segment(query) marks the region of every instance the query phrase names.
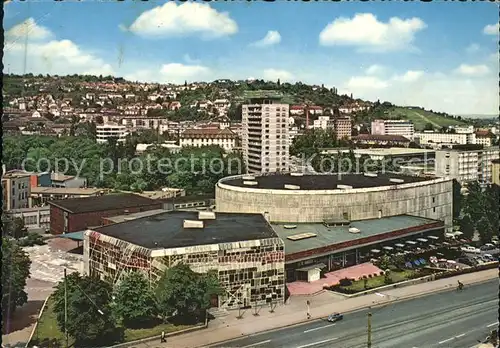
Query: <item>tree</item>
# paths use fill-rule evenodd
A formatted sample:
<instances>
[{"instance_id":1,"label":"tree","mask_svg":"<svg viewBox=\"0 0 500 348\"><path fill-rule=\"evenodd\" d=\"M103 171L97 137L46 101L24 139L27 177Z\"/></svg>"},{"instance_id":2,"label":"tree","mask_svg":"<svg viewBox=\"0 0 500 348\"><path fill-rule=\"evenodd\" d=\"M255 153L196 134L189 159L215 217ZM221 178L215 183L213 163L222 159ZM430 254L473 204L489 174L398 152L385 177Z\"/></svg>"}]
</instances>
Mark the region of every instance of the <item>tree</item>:
<instances>
[{"instance_id":1,"label":"tree","mask_svg":"<svg viewBox=\"0 0 500 348\"><path fill-rule=\"evenodd\" d=\"M3 228L2 231L2 236L9 236L17 239L25 236L27 232L27 228L25 227L24 220L18 216L13 218L4 214L2 217Z\"/></svg>"},{"instance_id":2,"label":"tree","mask_svg":"<svg viewBox=\"0 0 500 348\"><path fill-rule=\"evenodd\" d=\"M487 217L483 217L478 222L476 226L478 233L479 233L479 237L482 243L486 243L491 242L492 237L495 235L491 224Z\"/></svg>"},{"instance_id":3,"label":"tree","mask_svg":"<svg viewBox=\"0 0 500 348\"><path fill-rule=\"evenodd\" d=\"M127 327L141 327L145 324L149 323L157 317L157 310L153 291L150 288L149 282L142 273L136 272L132 272L127 274L115 288L114 310L118 317L122 319L123 324Z\"/></svg>"},{"instance_id":4,"label":"tree","mask_svg":"<svg viewBox=\"0 0 500 348\"><path fill-rule=\"evenodd\" d=\"M469 215L465 215L462 219L459 220L460 231L464 234L464 237L468 239L472 239L474 235L474 231L475 231L474 225Z\"/></svg>"},{"instance_id":5,"label":"tree","mask_svg":"<svg viewBox=\"0 0 500 348\"><path fill-rule=\"evenodd\" d=\"M462 208L461 203L462 198L461 187L460 183L455 179L453 179L453 218L456 222L459 219Z\"/></svg>"},{"instance_id":6,"label":"tree","mask_svg":"<svg viewBox=\"0 0 500 348\"><path fill-rule=\"evenodd\" d=\"M424 127L424 130L433 130L434 128L433 124L431 123L426 123Z\"/></svg>"},{"instance_id":7,"label":"tree","mask_svg":"<svg viewBox=\"0 0 500 348\"><path fill-rule=\"evenodd\" d=\"M114 342L115 338L116 328L111 306L111 299L112 287L108 283L96 278L81 275L77 273L66 276L67 298L67 323L65 321L65 286L64 281L58 284L54 293L53 298L55 303L54 308L58 325L61 331L65 331L65 325L67 324L67 330L70 336L75 339L75 346L79 347L90 346L96 346L96 343Z\"/></svg>"},{"instance_id":8,"label":"tree","mask_svg":"<svg viewBox=\"0 0 500 348\"><path fill-rule=\"evenodd\" d=\"M157 286L156 293L158 308L161 316L165 319L170 316L176 316L185 319L201 319L204 311L210 307L210 299L212 295L220 293L220 289L217 277L213 271L206 274L200 274L193 272L187 264L179 264L175 266L167 269L159 281Z\"/></svg>"},{"instance_id":9,"label":"tree","mask_svg":"<svg viewBox=\"0 0 500 348\"><path fill-rule=\"evenodd\" d=\"M27 294L24 290L26 285L26 281L30 274L30 270L31 262L27 253L23 251L19 245L13 240L9 238L2 238L2 244L1 248L2 252L2 314L3 318L10 318L15 310L17 306L21 306L26 303L28 299Z\"/></svg>"}]
</instances>

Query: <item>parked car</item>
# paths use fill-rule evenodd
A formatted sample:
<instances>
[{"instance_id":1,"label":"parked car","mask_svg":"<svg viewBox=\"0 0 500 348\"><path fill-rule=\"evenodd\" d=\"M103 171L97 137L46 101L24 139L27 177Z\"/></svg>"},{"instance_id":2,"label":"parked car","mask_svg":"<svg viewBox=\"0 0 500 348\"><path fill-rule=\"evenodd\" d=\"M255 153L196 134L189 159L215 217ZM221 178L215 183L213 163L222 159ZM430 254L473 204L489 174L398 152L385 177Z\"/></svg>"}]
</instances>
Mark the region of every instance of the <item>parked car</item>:
<instances>
[{"instance_id":1,"label":"parked car","mask_svg":"<svg viewBox=\"0 0 500 348\"><path fill-rule=\"evenodd\" d=\"M460 250L467 253L481 253L481 250L477 248L470 246L464 246L460 247Z\"/></svg>"},{"instance_id":2,"label":"parked car","mask_svg":"<svg viewBox=\"0 0 500 348\"><path fill-rule=\"evenodd\" d=\"M328 322L336 322L343 319L343 315L339 313L334 313L330 315L329 315L327 319Z\"/></svg>"}]
</instances>

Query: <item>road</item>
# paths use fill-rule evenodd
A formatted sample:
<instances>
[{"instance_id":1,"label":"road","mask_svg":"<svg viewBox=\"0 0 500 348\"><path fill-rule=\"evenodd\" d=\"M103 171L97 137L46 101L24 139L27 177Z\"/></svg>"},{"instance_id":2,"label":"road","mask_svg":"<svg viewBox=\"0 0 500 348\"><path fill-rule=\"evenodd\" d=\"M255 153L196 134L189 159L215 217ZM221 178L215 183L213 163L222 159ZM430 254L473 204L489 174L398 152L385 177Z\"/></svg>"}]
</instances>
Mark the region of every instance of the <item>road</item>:
<instances>
[{"instance_id":1,"label":"road","mask_svg":"<svg viewBox=\"0 0 500 348\"><path fill-rule=\"evenodd\" d=\"M498 326L498 280L467 286L462 292L455 290L433 294L412 300L398 302L372 309L372 348L412 347L417 348L467 348L475 345L486 337L491 330ZM324 320L313 321L306 324L250 336L211 347L278 348L321 348L355 348L366 347L367 337L367 310L345 314L344 320L331 324Z\"/></svg>"}]
</instances>

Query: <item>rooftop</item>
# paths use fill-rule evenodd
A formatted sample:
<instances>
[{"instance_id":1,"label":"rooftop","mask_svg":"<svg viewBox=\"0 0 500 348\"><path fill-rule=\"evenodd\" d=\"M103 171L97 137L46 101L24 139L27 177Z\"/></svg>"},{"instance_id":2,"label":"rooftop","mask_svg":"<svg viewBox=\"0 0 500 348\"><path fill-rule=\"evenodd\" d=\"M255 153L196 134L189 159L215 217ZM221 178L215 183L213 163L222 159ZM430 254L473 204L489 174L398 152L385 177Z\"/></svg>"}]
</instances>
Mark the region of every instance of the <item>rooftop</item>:
<instances>
[{"instance_id":1,"label":"rooftop","mask_svg":"<svg viewBox=\"0 0 500 348\"><path fill-rule=\"evenodd\" d=\"M369 176L365 176L362 174L344 174L340 176L336 174L315 175L305 174L301 176L293 176L289 174L275 174L277 175L257 176L251 181L256 181L258 184L254 186L248 186L243 184L246 179L242 176L235 178L221 181L221 183L234 186L267 189L284 189L285 184L300 186L300 190L330 190L337 189L337 185L347 185L353 188L367 188L385 186L391 186L401 184L390 181L390 179L402 179L406 183L411 183L427 181L430 178L425 178L413 176L383 174L379 174L375 177Z\"/></svg>"},{"instance_id":2,"label":"rooftop","mask_svg":"<svg viewBox=\"0 0 500 348\"><path fill-rule=\"evenodd\" d=\"M124 214L115 216L108 217L105 219L109 221L112 223L120 223L146 217L164 213L167 211L163 209L155 209L153 210L152 210L140 212L128 214Z\"/></svg>"},{"instance_id":3,"label":"rooftop","mask_svg":"<svg viewBox=\"0 0 500 348\"><path fill-rule=\"evenodd\" d=\"M388 135L368 134L360 134L360 135L352 137L353 140L364 141L384 141L403 142L410 142L410 140L403 136L399 135Z\"/></svg>"},{"instance_id":4,"label":"rooftop","mask_svg":"<svg viewBox=\"0 0 500 348\"><path fill-rule=\"evenodd\" d=\"M406 155L425 154L423 153L432 154L436 151L428 149L410 148L393 147L388 148L379 148L359 149L355 149L352 151L356 154L360 154L374 156L389 156ZM326 151L335 153L339 151L342 152L347 153L351 150L347 149L341 149L336 148L332 149L323 149Z\"/></svg>"},{"instance_id":5,"label":"rooftop","mask_svg":"<svg viewBox=\"0 0 500 348\"><path fill-rule=\"evenodd\" d=\"M44 187L38 186L40 187L31 187L31 194L42 194L65 195L95 195L103 192L107 190L95 188L64 188L48 187Z\"/></svg>"},{"instance_id":6,"label":"rooftop","mask_svg":"<svg viewBox=\"0 0 500 348\"><path fill-rule=\"evenodd\" d=\"M320 248L326 246L368 237L409 228L414 227L421 227L439 221L421 217L406 215L383 217L385 218L356 221L352 221L349 225L332 227L328 227L321 223L309 224L297 224L295 229L285 228L286 225L280 224L271 224L278 235L278 236L284 240L286 254L290 254ZM315 237L292 241L286 237L305 233L315 233ZM360 233L350 233L348 228L356 228L360 230Z\"/></svg>"},{"instance_id":7,"label":"rooftop","mask_svg":"<svg viewBox=\"0 0 500 348\"><path fill-rule=\"evenodd\" d=\"M74 198L61 200L49 201L48 203L71 213L82 213L100 211L106 211L110 210L132 208L144 206L149 206L155 204L162 204L159 201L134 194L128 193L123 194L110 194L106 195L80 198Z\"/></svg>"},{"instance_id":8,"label":"rooftop","mask_svg":"<svg viewBox=\"0 0 500 348\"><path fill-rule=\"evenodd\" d=\"M226 129L212 128L200 128L198 129L188 129L182 133L181 137L184 138L235 138L238 136L229 129L225 128Z\"/></svg>"},{"instance_id":9,"label":"rooftop","mask_svg":"<svg viewBox=\"0 0 500 348\"><path fill-rule=\"evenodd\" d=\"M163 249L212 244L229 243L247 240L254 240L278 237L262 214L216 213L216 219L210 220L203 220L204 228L183 228L184 220L198 220L198 212L173 211L138 219L96 228L95 231L116 238L147 248L154 249L162 248Z\"/></svg>"},{"instance_id":10,"label":"rooftop","mask_svg":"<svg viewBox=\"0 0 500 348\"><path fill-rule=\"evenodd\" d=\"M54 181L66 181L71 180L75 178L76 178L76 176L61 174L63 173L51 173L51 180Z\"/></svg>"}]
</instances>

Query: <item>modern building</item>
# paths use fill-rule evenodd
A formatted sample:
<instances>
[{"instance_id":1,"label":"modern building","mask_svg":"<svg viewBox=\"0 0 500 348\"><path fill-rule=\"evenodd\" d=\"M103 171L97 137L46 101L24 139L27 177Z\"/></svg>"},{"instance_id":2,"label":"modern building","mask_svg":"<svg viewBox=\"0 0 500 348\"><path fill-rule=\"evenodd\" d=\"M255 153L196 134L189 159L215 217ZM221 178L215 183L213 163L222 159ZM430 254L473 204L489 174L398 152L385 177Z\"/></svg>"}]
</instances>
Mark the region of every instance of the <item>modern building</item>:
<instances>
[{"instance_id":1,"label":"modern building","mask_svg":"<svg viewBox=\"0 0 500 348\"><path fill-rule=\"evenodd\" d=\"M342 220L351 221L373 219L407 214L444 221L446 228L452 228L452 180L448 178L431 178L385 174L319 174L315 175L296 173L255 176L246 175L223 178L216 184L216 211L221 212L262 213L273 223L322 223L328 220Z\"/></svg>"},{"instance_id":2,"label":"modern building","mask_svg":"<svg viewBox=\"0 0 500 348\"><path fill-rule=\"evenodd\" d=\"M161 209L162 205L161 201L156 200L129 193L124 194L110 194L97 197L79 198L49 201L50 209L50 234L62 234L82 231L88 228L102 225L102 219L106 217L128 213L152 210L157 209Z\"/></svg>"},{"instance_id":3,"label":"modern building","mask_svg":"<svg viewBox=\"0 0 500 348\"><path fill-rule=\"evenodd\" d=\"M285 285L284 262L285 257L284 244L264 217L260 214L238 214L226 213L173 211L161 213L88 230L84 234L84 267L85 273L114 283L118 281L123 273L132 269L142 271L152 283L156 282L165 270L180 263L185 263L194 271L198 273L216 272L224 292L211 302L222 309L232 309L283 303L285 295Z\"/></svg>"},{"instance_id":4,"label":"modern building","mask_svg":"<svg viewBox=\"0 0 500 348\"><path fill-rule=\"evenodd\" d=\"M2 178L2 186L3 208L4 211L14 209L29 208L29 201L31 186L30 180L31 174L23 171L11 171L4 174Z\"/></svg>"},{"instance_id":5,"label":"modern building","mask_svg":"<svg viewBox=\"0 0 500 348\"><path fill-rule=\"evenodd\" d=\"M476 140L475 144L480 145L482 145L487 148L492 146L493 140L495 137L493 133L492 134L490 130L477 130L475 133L475 140Z\"/></svg>"},{"instance_id":6,"label":"modern building","mask_svg":"<svg viewBox=\"0 0 500 348\"><path fill-rule=\"evenodd\" d=\"M331 220L320 223L308 223L294 224L272 223L272 227L285 244L285 260L286 282L292 282L298 280L311 282L320 279L322 274L368 261L377 253L387 250L397 250L414 249L420 246L430 244L444 239L444 221L409 215L392 216L358 221Z\"/></svg>"},{"instance_id":7,"label":"modern building","mask_svg":"<svg viewBox=\"0 0 500 348\"><path fill-rule=\"evenodd\" d=\"M313 123L313 128L316 129L321 129L325 130L328 129L332 129L334 128L334 124L333 120L330 119L330 116L319 116L318 119L314 120Z\"/></svg>"},{"instance_id":8,"label":"modern building","mask_svg":"<svg viewBox=\"0 0 500 348\"><path fill-rule=\"evenodd\" d=\"M218 146L231 153L238 143L238 136L228 128L223 129L217 128L200 128L198 129L188 129L181 134L179 141L180 147L191 147L214 146Z\"/></svg>"},{"instance_id":9,"label":"modern building","mask_svg":"<svg viewBox=\"0 0 500 348\"><path fill-rule=\"evenodd\" d=\"M406 120L384 120L378 119L371 122L371 135L397 135L402 136L408 139L413 140L415 134L414 125L412 121Z\"/></svg>"},{"instance_id":10,"label":"modern building","mask_svg":"<svg viewBox=\"0 0 500 348\"><path fill-rule=\"evenodd\" d=\"M494 159L491 161L492 165L492 183L500 186L500 160L498 159Z\"/></svg>"},{"instance_id":11,"label":"modern building","mask_svg":"<svg viewBox=\"0 0 500 348\"><path fill-rule=\"evenodd\" d=\"M243 156L248 173L263 173L284 172L288 171L289 165L289 142L288 127L289 105L282 102L282 95L273 91L253 91L246 94L245 98L249 103L242 106L242 122L243 126L242 139L242 146Z\"/></svg>"},{"instance_id":12,"label":"modern building","mask_svg":"<svg viewBox=\"0 0 500 348\"><path fill-rule=\"evenodd\" d=\"M478 181L482 185L491 184L493 179L492 174L492 161L499 159L499 147L494 147L484 148L480 145L466 145L464 146L455 146L451 148L436 151L435 164L435 173L439 176L446 176L455 179L462 184L466 184L469 182Z\"/></svg>"},{"instance_id":13,"label":"modern building","mask_svg":"<svg viewBox=\"0 0 500 348\"><path fill-rule=\"evenodd\" d=\"M411 140L401 135L379 135L363 134L359 134L361 135L351 137L353 143L360 145L377 146L396 146L409 147Z\"/></svg>"},{"instance_id":14,"label":"modern building","mask_svg":"<svg viewBox=\"0 0 500 348\"><path fill-rule=\"evenodd\" d=\"M445 144L476 144L476 137L475 133L449 133L427 132L420 132L415 134L415 139L422 145Z\"/></svg>"},{"instance_id":15,"label":"modern building","mask_svg":"<svg viewBox=\"0 0 500 348\"><path fill-rule=\"evenodd\" d=\"M96 141L99 143L107 143L109 138L116 138L120 142L124 142L128 133L126 126L113 124L107 124L103 125L96 125Z\"/></svg>"},{"instance_id":16,"label":"modern building","mask_svg":"<svg viewBox=\"0 0 500 348\"><path fill-rule=\"evenodd\" d=\"M338 117L333 120L334 130L334 132L336 139L340 139L349 140L351 139L352 131L352 123L350 118L348 117Z\"/></svg>"},{"instance_id":17,"label":"modern building","mask_svg":"<svg viewBox=\"0 0 500 348\"><path fill-rule=\"evenodd\" d=\"M50 227L50 210L48 206L42 207L29 208L15 209L11 210L5 213L13 218L21 218L23 221L25 226L29 231L31 230L48 231Z\"/></svg>"}]
</instances>

